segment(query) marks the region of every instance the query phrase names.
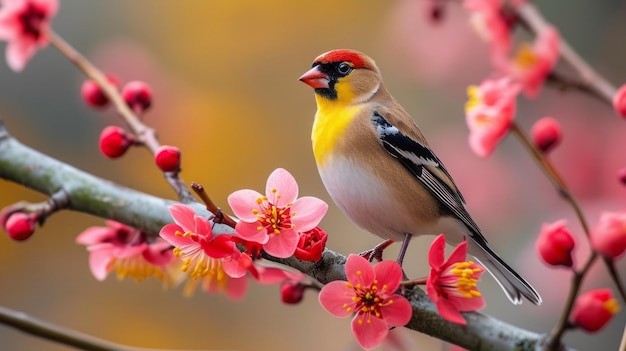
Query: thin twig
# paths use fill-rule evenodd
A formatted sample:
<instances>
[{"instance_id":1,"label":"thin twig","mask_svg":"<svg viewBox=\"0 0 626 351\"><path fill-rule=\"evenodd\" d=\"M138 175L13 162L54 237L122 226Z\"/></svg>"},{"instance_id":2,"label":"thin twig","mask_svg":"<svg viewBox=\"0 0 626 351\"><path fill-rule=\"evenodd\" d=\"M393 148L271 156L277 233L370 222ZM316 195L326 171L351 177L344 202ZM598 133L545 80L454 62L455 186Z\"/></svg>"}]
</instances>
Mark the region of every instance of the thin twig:
<instances>
[{"instance_id":1,"label":"thin twig","mask_svg":"<svg viewBox=\"0 0 626 351\"><path fill-rule=\"evenodd\" d=\"M51 30L50 35L50 43L65 56L89 78L94 81L99 85L103 92L115 107L119 115L124 121L133 133L150 151L154 155L159 147L161 146L157 138L155 130L144 124L130 108L126 103L115 86L106 78L105 74L101 71L80 53L55 32ZM186 185L177 172L165 172L164 175L167 181L177 194L181 202L186 203L194 202L193 197Z\"/></svg>"},{"instance_id":2,"label":"thin twig","mask_svg":"<svg viewBox=\"0 0 626 351\"><path fill-rule=\"evenodd\" d=\"M233 218L226 214L214 203L205 190L203 186L197 183L193 182L189 185L192 189L205 205L208 211L214 214L214 219L213 219L215 223L221 223L229 226L234 229L236 224L236 222Z\"/></svg>"}]
</instances>

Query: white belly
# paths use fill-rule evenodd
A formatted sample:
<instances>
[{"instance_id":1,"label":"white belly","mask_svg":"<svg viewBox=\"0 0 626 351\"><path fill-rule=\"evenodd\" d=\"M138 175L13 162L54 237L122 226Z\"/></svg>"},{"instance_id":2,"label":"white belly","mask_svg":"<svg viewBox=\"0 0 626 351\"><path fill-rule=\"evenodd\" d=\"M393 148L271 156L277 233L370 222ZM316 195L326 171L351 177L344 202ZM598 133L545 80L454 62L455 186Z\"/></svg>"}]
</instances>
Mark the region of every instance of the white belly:
<instances>
[{"instance_id":1,"label":"white belly","mask_svg":"<svg viewBox=\"0 0 626 351\"><path fill-rule=\"evenodd\" d=\"M406 232L415 235L435 235L441 233L452 234L447 237L461 235L454 239L461 240L466 231L464 226L458 220L450 218L439 220L431 218L421 219L419 213L408 212L406 204L399 203L389 190L383 181L363 167L345 158L340 157L326 160L323 169L319 169L322 180L331 197L340 209L355 223L360 227L384 239L391 239L397 241L402 241Z\"/></svg>"}]
</instances>

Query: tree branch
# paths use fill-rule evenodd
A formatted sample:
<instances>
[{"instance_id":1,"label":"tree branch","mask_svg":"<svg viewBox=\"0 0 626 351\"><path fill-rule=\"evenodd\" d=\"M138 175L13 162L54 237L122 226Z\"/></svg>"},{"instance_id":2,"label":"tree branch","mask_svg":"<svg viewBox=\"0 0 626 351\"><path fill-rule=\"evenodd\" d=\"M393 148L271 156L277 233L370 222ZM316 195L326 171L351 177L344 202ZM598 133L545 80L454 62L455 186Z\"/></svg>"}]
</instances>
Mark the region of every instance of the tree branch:
<instances>
[{"instance_id":1,"label":"tree branch","mask_svg":"<svg viewBox=\"0 0 626 351\"><path fill-rule=\"evenodd\" d=\"M68 195L70 200L69 209L117 221L137 228L156 237L164 224L173 222L167 208L173 201L159 198L121 186L86 173L32 149L22 144L10 136L0 119L0 177L46 194L51 195L62 188ZM480 313L464 313L469 324L462 326L446 321L437 313L436 308L420 288L408 289L407 296L413 307L413 317L406 327L461 346L473 350L482 350L486 351L508 349L533 350L537 344L542 343L543 337L536 333L525 330ZM327 249L324 253L322 260L318 263L306 262L293 258L286 259L266 258L295 268L325 284L335 280L345 280L344 265L346 257ZM200 215L211 216L201 203L190 204ZM225 225L216 224L215 232L233 234L233 229ZM18 327L16 319L4 318L0 322Z\"/></svg>"}]
</instances>

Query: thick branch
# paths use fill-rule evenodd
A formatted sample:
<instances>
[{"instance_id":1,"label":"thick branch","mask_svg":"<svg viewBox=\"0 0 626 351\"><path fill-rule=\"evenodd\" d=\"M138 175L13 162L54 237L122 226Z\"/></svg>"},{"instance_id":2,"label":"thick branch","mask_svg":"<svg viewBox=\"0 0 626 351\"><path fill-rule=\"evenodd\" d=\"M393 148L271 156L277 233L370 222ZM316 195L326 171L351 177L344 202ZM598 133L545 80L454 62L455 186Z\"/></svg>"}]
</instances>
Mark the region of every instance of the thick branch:
<instances>
[{"instance_id":1,"label":"thick branch","mask_svg":"<svg viewBox=\"0 0 626 351\"><path fill-rule=\"evenodd\" d=\"M163 225L172 221L167 207L174 201L159 198L114 184L86 173L27 147L10 136L0 120L0 177L46 194L51 195L62 188L70 197L70 209L121 222L138 228L155 236ZM435 307L422 290L415 288L407 293L413 308L413 317L406 327L461 346L473 350L501 350L505 349L532 350L543 340L541 335L503 322L489 316L478 313L465 313L468 326L462 326L443 320L436 311ZM267 257L272 260L295 268L325 284L331 281L345 278L344 267L345 257L330 250L326 250L322 260L317 263L305 262L292 258L283 260ZM232 229L224 225L217 225L215 231L221 233L232 233ZM198 213L210 216L202 204L192 204Z\"/></svg>"}]
</instances>

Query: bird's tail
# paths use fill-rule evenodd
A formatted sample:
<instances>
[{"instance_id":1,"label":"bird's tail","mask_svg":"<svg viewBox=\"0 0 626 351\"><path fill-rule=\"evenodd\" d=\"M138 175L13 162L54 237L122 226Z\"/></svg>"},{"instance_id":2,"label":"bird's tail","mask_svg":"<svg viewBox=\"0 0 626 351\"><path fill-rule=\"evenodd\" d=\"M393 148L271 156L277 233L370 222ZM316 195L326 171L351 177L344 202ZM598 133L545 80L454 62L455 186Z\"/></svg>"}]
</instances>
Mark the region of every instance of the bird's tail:
<instances>
[{"instance_id":1,"label":"bird's tail","mask_svg":"<svg viewBox=\"0 0 626 351\"><path fill-rule=\"evenodd\" d=\"M502 260L495 252L485 245L475 244L476 248L473 250L470 249L471 253L482 266L489 272L504 291L509 299L514 304L522 304L522 295L536 305L540 305L542 300L537 291L523 278Z\"/></svg>"}]
</instances>

